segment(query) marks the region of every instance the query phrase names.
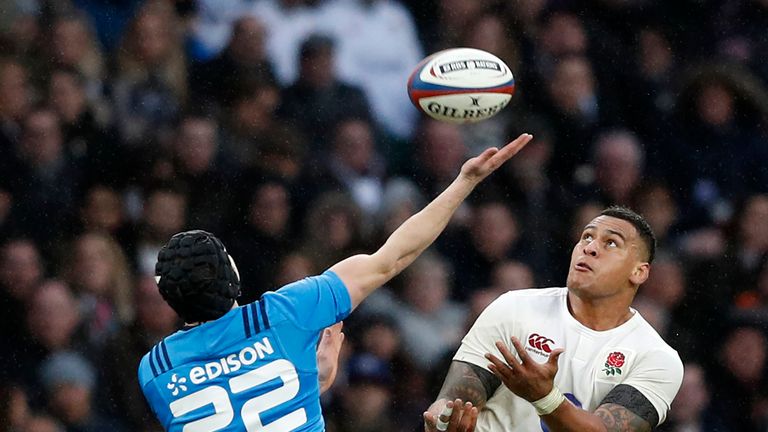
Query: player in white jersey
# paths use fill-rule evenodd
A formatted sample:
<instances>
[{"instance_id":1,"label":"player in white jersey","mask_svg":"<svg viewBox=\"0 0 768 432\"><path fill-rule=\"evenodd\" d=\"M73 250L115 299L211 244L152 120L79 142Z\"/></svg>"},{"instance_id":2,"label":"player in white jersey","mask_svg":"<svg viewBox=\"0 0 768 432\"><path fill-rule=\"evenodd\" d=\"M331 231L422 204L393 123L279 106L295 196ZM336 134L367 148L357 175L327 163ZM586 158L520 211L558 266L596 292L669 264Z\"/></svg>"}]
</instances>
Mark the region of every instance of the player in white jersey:
<instances>
[{"instance_id":1,"label":"player in white jersey","mask_svg":"<svg viewBox=\"0 0 768 432\"><path fill-rule=\"evenodd\" d=\"M471 405L479 409L476 428L479 432L526 431L649 431L663 422L682 381L683 367L678 355L630 305L640 285L647 279L655 250L655 237L644 218L623 207L610 207L588 224L572 253L566 288L535 289L509 292L501 296L486 308L465 337L454 358L437 400L424 415L426 431L445 430L446 425L460 421L461 413L452 415L449 421L447 408L466 400L462 413Z\"/></svg>"}]
</instances>

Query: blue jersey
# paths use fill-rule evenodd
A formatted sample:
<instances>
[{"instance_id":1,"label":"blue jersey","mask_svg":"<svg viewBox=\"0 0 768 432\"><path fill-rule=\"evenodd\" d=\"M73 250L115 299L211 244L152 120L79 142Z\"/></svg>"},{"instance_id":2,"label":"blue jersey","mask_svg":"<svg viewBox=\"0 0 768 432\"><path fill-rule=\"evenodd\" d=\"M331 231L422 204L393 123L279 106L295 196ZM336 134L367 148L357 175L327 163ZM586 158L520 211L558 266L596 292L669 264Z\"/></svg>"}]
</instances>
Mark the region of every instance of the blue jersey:
<instances>
[{"instance_id":1,"label":"blue jersey","mask_svg":"<svg viewBox=\"0 0 768 432\"><path fill-rule=\"evenodd\" d=\"M263 295L259 301L233 309L219 319L169 335L142 358L139 368L139 382L150 406L166 429L171 432L256 431L324 431L324 424L320 406L316 348L322 329L344 319L351 312L351 301L346 287L335 273L328 271L321 275L304 279Z\"/></svg>"}]
</instances>

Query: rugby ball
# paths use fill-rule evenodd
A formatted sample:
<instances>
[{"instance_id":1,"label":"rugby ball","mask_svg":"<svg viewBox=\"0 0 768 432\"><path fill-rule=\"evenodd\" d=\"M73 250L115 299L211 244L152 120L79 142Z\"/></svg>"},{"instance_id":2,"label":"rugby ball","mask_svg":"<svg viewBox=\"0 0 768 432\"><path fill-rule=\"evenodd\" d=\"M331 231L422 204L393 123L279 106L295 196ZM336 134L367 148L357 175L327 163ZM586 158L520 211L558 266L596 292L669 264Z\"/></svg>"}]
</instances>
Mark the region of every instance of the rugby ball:
<instances>
[{"instance_id":1,"label":"rugby ball","mask_svg":"<svg viewBox=\"0 0 768 432\"><path fill-rule=\"evenodd\" d=\"M415 106L421 111L435 119L453 123L473 123L487 119L499 113L509 102L515 90L515 85L513 75L508 66L500 59L489 52L472 48L453 48L434 53L420 62L410 76L407 85L409 97Z\"/></svg>"}]
</instances>

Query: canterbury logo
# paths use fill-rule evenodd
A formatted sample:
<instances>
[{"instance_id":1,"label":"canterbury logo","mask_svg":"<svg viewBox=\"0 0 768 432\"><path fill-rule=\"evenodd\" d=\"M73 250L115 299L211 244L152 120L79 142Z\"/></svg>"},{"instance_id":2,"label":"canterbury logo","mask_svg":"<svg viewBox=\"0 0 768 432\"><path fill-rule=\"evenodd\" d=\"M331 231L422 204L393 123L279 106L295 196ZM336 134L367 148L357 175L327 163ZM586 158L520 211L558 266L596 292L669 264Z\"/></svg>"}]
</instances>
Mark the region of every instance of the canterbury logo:
<instances>
[{"instance_id":1,"label":"canterbury logo","mask_svg":"<svg viewBox=\"0 0 768 432\"><path fill-rule=\"evenodd\" d=\"M554 341L550 339L535 333L532 333L528 339L528 343L530 346L545 352L547 353L551 353L552 349L549 344L554 344Z\"/></svg>"}]
</instances>

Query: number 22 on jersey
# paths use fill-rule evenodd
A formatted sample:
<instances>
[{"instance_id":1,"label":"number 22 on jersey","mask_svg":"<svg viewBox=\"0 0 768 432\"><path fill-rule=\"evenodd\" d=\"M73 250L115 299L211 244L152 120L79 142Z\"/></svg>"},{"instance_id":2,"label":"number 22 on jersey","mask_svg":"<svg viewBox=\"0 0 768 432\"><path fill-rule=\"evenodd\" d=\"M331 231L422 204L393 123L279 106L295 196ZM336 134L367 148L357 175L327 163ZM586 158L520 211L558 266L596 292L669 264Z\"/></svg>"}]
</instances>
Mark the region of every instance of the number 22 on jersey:
<instances>
[{"instance_id":1,"label":"number 22 on jersey","mask_svg":"<svg viewBox=\"0 0 768 432\"><path fill-rule=\"evenodd\" d=\"M240 411L240 416L247 432L276 432L292 430L307 422L306 410L301 408L288 413L264 426L261 416L263 412L293 399L299 392L299 377L293 364L286 359L280 359L228 380L229 392L223 386L213 385L188 395L171 403L170 410L175 419L209 405L213 406L214 414L192 421L183 427L182 432L212 432L220 430L230 425L234 418L234 411L231 401L230 395L245 394L263 384L278 378L282 380L282 385L264 393L258 394L244 402Z\"/></svg>"}]
</instances>

